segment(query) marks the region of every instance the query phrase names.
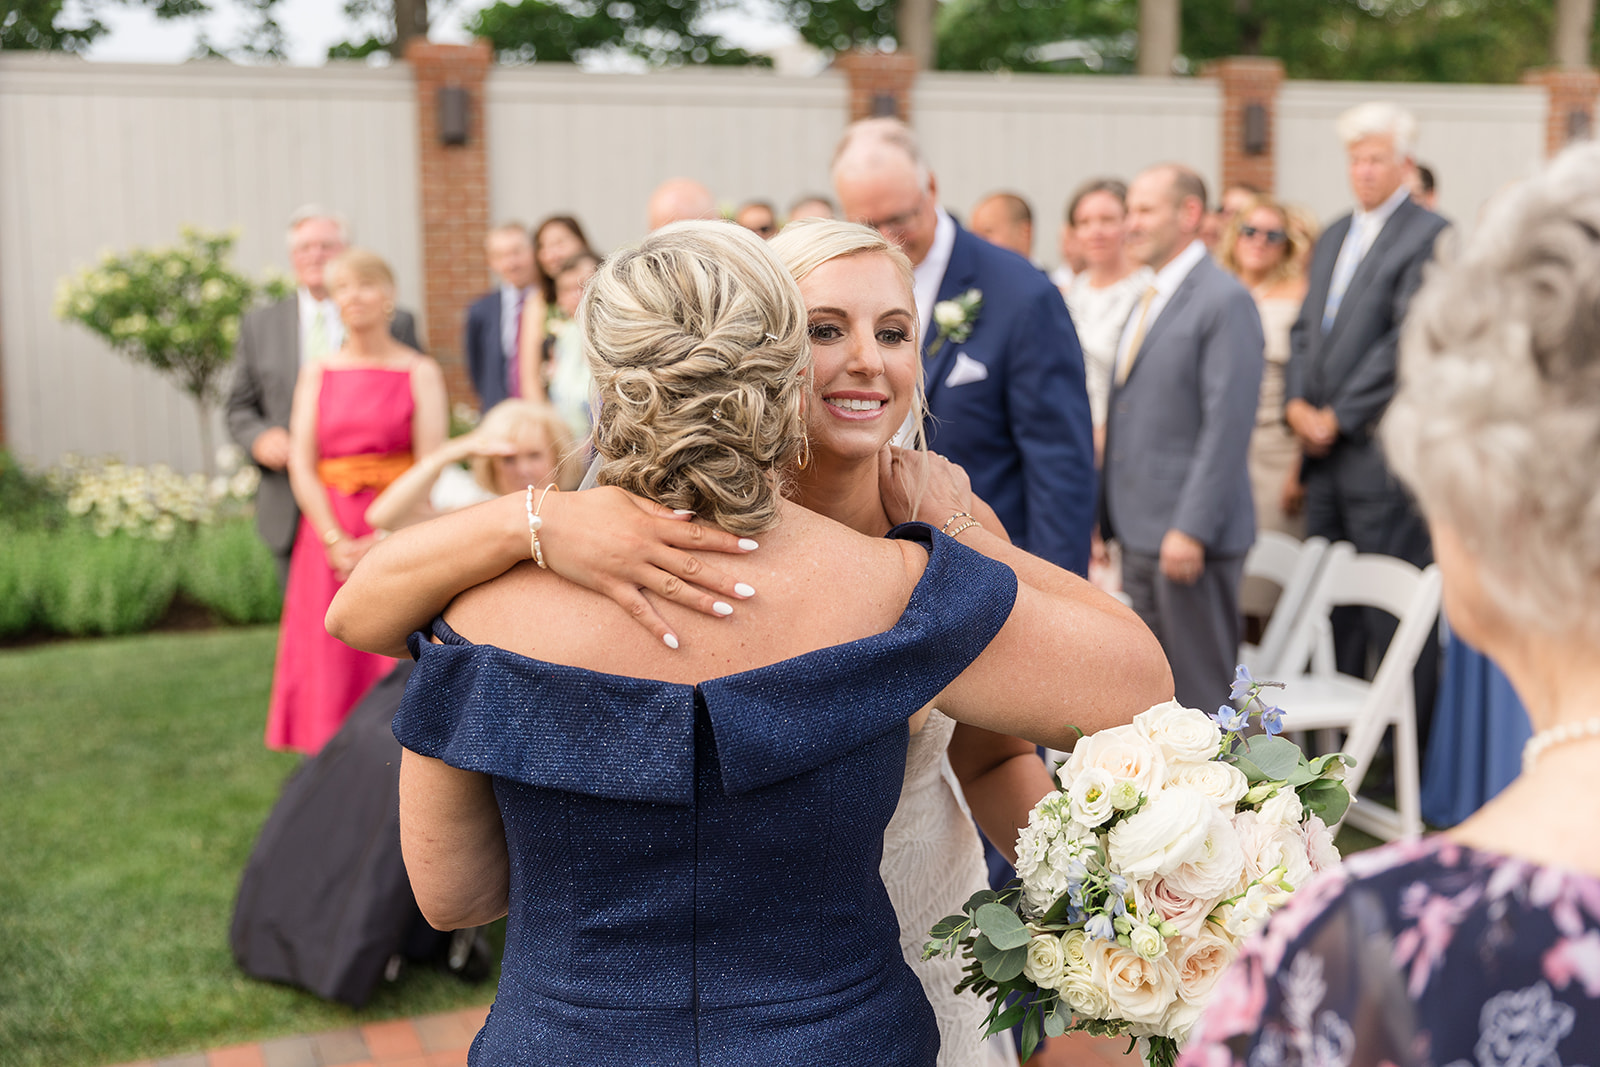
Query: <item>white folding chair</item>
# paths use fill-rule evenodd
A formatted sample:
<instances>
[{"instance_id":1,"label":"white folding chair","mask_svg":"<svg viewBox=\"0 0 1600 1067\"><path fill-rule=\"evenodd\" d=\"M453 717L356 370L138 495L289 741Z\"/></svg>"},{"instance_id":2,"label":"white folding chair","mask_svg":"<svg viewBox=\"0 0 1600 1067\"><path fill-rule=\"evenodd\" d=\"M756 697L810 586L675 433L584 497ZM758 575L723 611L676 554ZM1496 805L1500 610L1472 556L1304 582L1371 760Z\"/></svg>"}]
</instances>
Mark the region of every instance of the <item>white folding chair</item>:
<instances>
[{"instance_id":1,"label":"white folding chair","mask_svg":"<svg viewBox=\"0 0 1600 1067\"><path fill-rule=\"evenodd\" d=\"M1278 531L1261 530L1244 563L1244 578L1261 578L1279 587L1280 593L1259 645L1242 644L1238 658L1255 676L1265 679L1304 669L1304 662L1289 665L1283 659L1297 628L1306 625L1306 609L1329 544L1324 537L1312 537L1302 541Z\"/></svg>"},{"instance_id":2,"label":"white folding chair","mask_svg":"<svg viewBox=\"0 0 1600 1067\"><path fill-rule=\"evenodd\" d=\"M1423 831L1420 809L1420 770L1412 674L1421 649L1434 630L1440 602L1441 578L1436 564L1423 570L1393 557L1356 553L1351 545L1341 542L1328 549L1307 609L1315 623L1301 628L1286 648L1284 663L1311 664L1311 671L1282 678L1288 685L1281 695L1286 730L1343 732L1343 749L1354 761L1344 779L1354 798L1387 727L1395 729L1395 805L1392 809L1365 797L1352 804L1345 818L1353 825L1387 840L1418 835ZM1371 683L1338 672L1334 667L1329 612L1342 605L1377 608L1395 617L1399 625Z\"/></svg>"}]
</instances>

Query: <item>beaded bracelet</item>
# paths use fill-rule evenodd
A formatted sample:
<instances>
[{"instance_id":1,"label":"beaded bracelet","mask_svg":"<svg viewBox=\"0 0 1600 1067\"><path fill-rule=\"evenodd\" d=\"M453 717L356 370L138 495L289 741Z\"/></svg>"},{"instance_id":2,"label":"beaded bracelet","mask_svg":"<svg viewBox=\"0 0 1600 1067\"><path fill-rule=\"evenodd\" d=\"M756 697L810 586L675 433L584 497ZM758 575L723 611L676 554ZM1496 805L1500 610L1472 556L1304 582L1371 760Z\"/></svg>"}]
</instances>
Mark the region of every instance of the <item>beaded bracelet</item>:
<instances>
[{"instance_id":1,"label":"beaded bracelet","mask_svg":"<svg viewBox=\"0 0 1600 1067\"><path fill-rule=\"evenodd\" d=\"M535 563L542 569L548 569L543 557L542 550L537 531L542 527L542 519L539 514L546 496L553 490L557 490L556 483L549 483L541 493L537 504L534 508L530 520L530 532ZM529 491L531 498L531 485Z\"/></svg>"},{"instance_id":2,"label":"beaded bracelet","mask_svg":"<svg viewBox=\"0 0 1600 1067\"><path fill-rule=\"evenodd\" d=\"M534 486L530 484L526 487L525 508L530 536L530 557L538 561L542 555L541 547L538 540L538 531L542 526L542 519L535 513L534 496Z\"/></svg>"},{"instance_id":3,"label":"beaded bracelet","mask_svg":"<svg viewBox=\"0 0 1600 1067\"><path fill-rule=\"evenodd\" d=\"M962 511L958 511L949 517L941 527L940 532L953 536L950 531L950 527L959 520L964 519L971 521L975 521L972 515Z\"/></svg>"},{"instance_id":4,"label":"beaded bracelet","mask_svg":"<svg viewBox=\"0 0 1600 1067\"><path fill-rule=\"evenodd\" d=\"M973 527L981 525L976 519L969 517L966 521L949 532L947 535L953 538L958 538L960 534Z\"/></svg>"}]
</instances>

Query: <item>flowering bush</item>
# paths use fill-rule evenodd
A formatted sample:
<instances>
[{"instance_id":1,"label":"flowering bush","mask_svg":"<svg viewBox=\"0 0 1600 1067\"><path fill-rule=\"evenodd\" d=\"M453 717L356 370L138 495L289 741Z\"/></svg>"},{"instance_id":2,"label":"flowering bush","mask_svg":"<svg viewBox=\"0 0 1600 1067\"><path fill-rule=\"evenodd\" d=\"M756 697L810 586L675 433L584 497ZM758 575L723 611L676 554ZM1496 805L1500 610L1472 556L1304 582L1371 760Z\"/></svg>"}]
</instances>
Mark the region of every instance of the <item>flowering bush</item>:
<instances>
[{"instance_id":1,"label":"flowering bush","mask_svg":"<svg viewBox=\"0 0 1600 1067\"><path fill-rule=\"evenodd\" d=\"M281 299L292 290L287 280L272 277L257 283L233 271L226 262L235 240L235 234L210 234L185 226L178 246L133 250L121 256L107 251L97 268L87 268L58 282L54 313L63 321L76 321L107 341L114 350L169 376L194 399L200 409L203 452L210 464L212 415L224 389L223 372L233 355L241 316L261 299Z\"/></svg>"},{"instance_id":2,"label":"flowering bush","mask_svg":"<svg viewBox=\"0 0 1600 1067\"><path fill-rule=\"evenodd\" d=\"M212 523L250 511L260 476L255 465L239 463L237 449L224 449L222 469L231 473L212 477L201 474L180 475L161 463L148 467L129 466L116 459L88 460L68 454L46 477L65 498L68 513L85 519L96 534L104 538L116 532L163 541L172 539L181 529Z\"/></svg>"},{"instance_id":3,"label":"flowering bush","mask_svg":"<svg viewBox=\"0 0 1600 1067\"><path fill-rule=\"evenodd\" d=\"M1342 781L1345 757L1339 752L1309 760L1280 733L1283 713L1242 666L1232 689L1241 709L1225 706L1212 716L1170 702L1142 712L1132 723L1082 738L1058 772L1059 789L1038 802L1017 841L1017 879L1002 890L976 893L960 913L935 925L924 956L961 949L970 960L959 989L991 997L990 1033L1022 1024L1024 1059L1042 1037L1074 1030L1142 1039L1147 1063L1168 1064L1241 942L1313 874L1339 862L1328 825L1339 821L1350 799ZM1241 738L1254 707L1267 734Z\"/></svg>"}]
</instances>

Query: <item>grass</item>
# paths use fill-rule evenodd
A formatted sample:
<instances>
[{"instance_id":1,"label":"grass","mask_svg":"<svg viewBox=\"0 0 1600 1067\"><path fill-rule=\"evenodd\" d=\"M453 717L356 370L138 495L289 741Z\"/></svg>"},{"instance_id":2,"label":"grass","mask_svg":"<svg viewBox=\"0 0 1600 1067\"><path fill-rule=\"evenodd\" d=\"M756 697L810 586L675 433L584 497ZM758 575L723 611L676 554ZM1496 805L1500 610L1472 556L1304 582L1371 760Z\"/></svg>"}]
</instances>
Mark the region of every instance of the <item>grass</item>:
<instances>
[{"instance_id":1,"label":"grass","mask_svg":"<svg viewBox=\"0 0 1600 1067\"><path fill-rule=\"evenodd\" d=\"M361 1012L242 976L231 959L227 935L237 880L263 821L298 757L266 751L261 742L276 636L272 626L54 643L0 652L0 1051L9 1067L87 1067L485 1003L493 985L466 986L454 978L420 968L382 989Z\"/></svg>"}]
</instances>

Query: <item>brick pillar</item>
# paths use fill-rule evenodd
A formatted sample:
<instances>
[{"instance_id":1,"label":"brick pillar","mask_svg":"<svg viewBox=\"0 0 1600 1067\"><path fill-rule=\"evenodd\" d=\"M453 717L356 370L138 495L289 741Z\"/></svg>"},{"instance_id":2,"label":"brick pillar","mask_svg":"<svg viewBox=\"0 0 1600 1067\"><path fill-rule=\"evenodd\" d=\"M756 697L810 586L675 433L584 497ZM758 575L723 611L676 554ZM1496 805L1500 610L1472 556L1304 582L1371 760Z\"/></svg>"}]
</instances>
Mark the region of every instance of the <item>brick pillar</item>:
<instances>
[{"instance_id":1,"label":"brick pillar","mask_svg":"<svg viewBox=\"0 0 1600 1067\"><path fill-rule=\"evenodd\" d=\"M1552 157L1573 141L1593 138L1596 132L1597 102L1600 98L1600 73L1591 68L1573 70L1548 68L1529 72L1524 77L1524 83L1544 86L1547 94L1546 155Z\"/></svg>"},{"instance_id":2,"label":"brick pillar","mask_svg":"<svg viewBox=\"0 0 1600 1067\"><path fill-rule=\"evenodd\" d=\"M412 68L417 101L424 298L430 353L443 367L451 401L473 402L475 398L461 351L465 314L471 302L490 286L483 248L489 217L484 83L493 58L490 43L480 40L469 45L443 45L416 38L406 47L405 58ZM465 143L446 144L441 141L441 89L465 90Z\"/></svg>"},{"instance_id":3,"label":"brick pillar","mask_svg":"<svg viewBox=\"0 0 1600 1067\"><path fill-rule=\"evenodd\" d=\"M1275 189L1276 107L1279 89L1284 77L1284 67L1279 59L1262 57L1230 57L1207 65L1203 73L1219 81L1223 95L1221 180L1222 189L1241 181L1270 194Z\"/></svg>"},{"instance_id":4,"label":"brick pillar","mask_svg":"<svg viewBox=\"0 0 1600 1067\"><path fill-rule=\"evenodd\" d=\"M839 55L833 64L845 73L850 87L850 122L865 118L894 116L909 123L911 114L910 95L918 70L917 59L905 54L855 51Z\"/></svg>"}]
</instances>

